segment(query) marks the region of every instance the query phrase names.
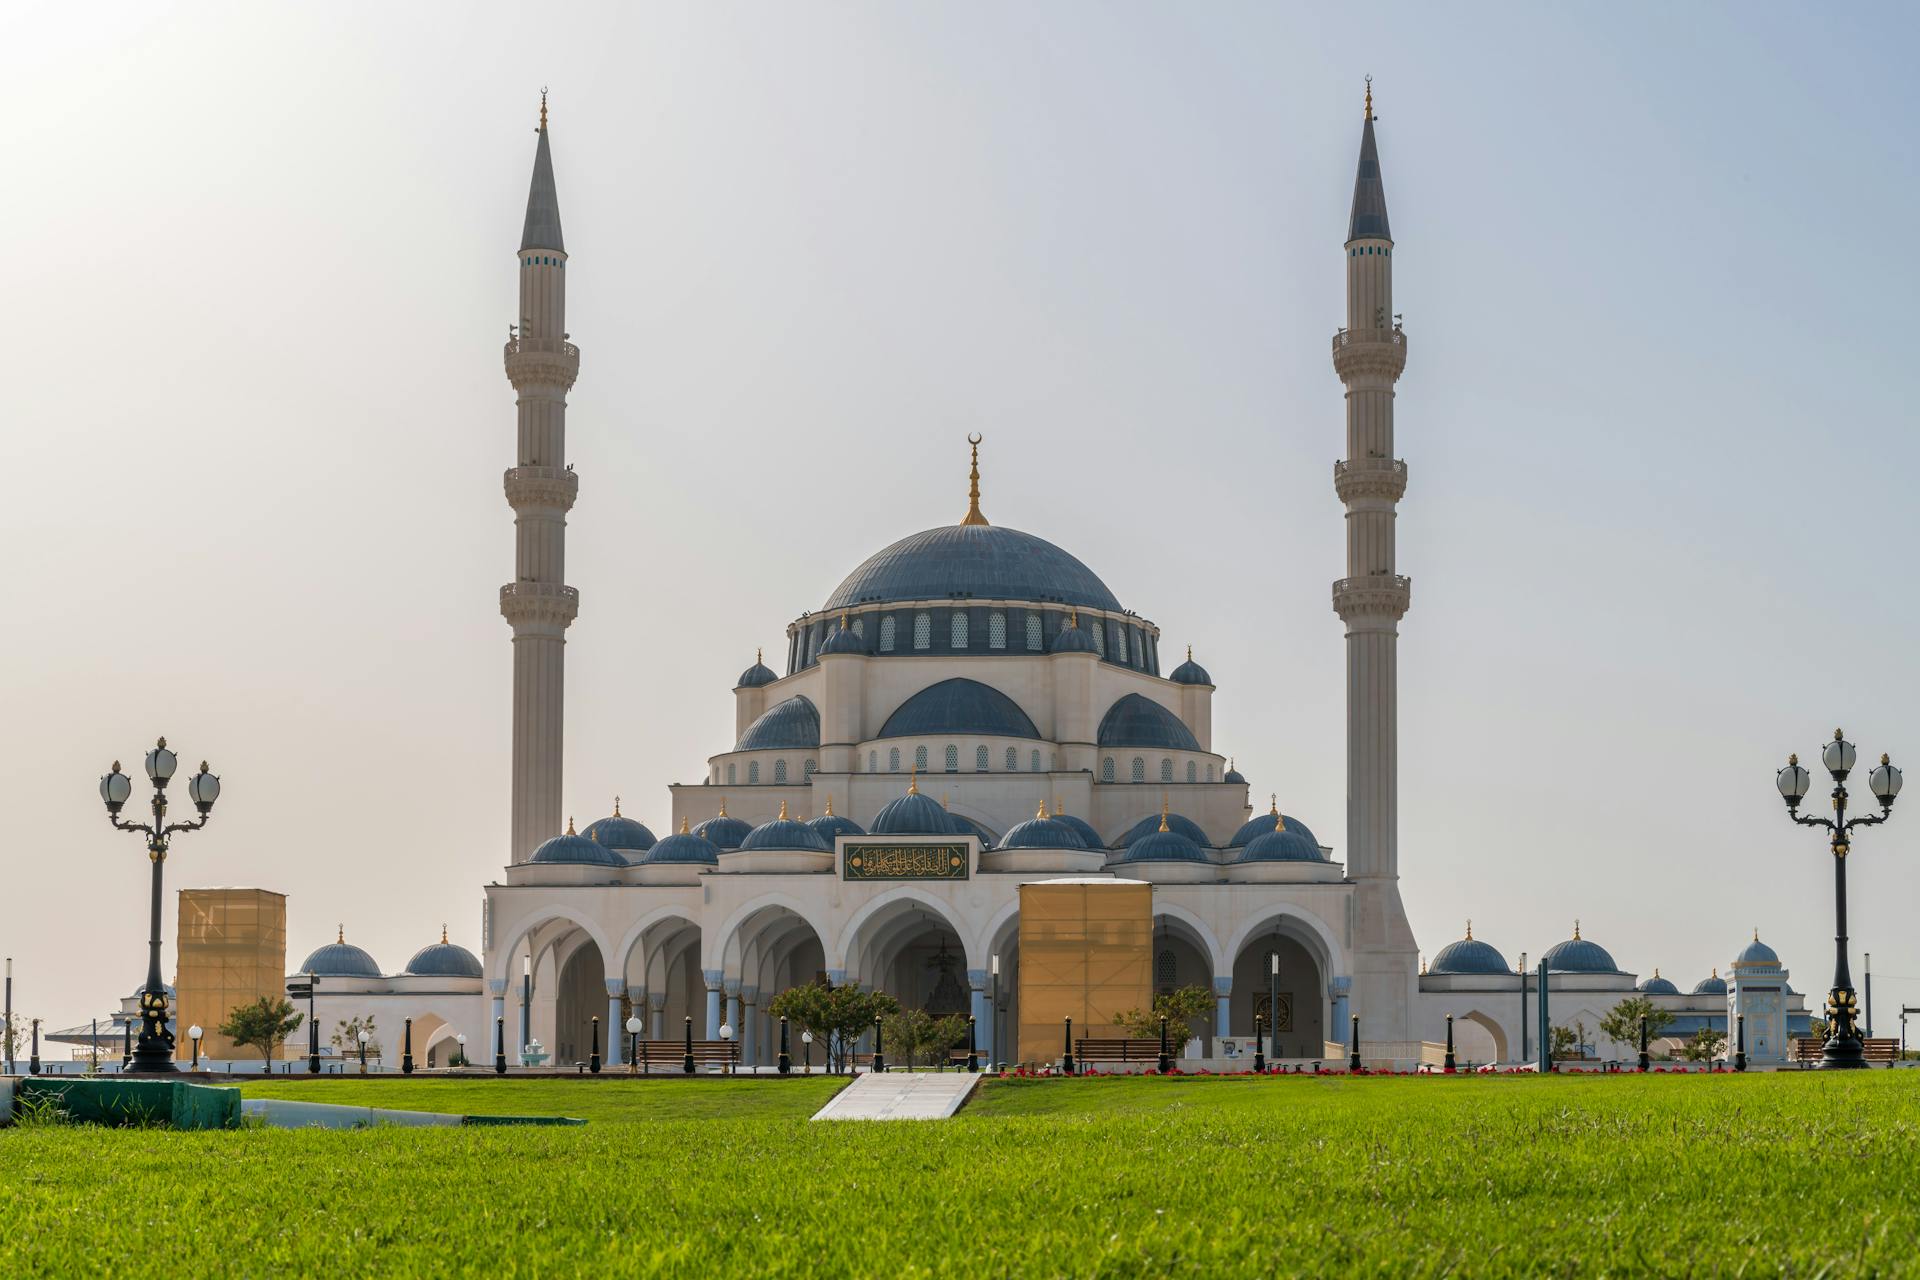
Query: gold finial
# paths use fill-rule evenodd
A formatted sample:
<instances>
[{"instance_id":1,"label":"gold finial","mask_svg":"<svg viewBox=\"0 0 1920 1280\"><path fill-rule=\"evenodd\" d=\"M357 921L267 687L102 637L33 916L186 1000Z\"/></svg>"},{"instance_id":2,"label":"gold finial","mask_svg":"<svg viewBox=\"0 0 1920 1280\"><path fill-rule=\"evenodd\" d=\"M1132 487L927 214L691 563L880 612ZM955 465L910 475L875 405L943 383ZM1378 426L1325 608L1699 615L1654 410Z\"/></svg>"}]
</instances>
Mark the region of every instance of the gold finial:
<instances>
[{"instance_id":1,"label":"gold finial","mask_svg":"<svg viewBox=\"0 0 1920 1280\"><path fill-rule=\"evenodd\" d=\"M1789 766L1797 766L1798 762L1797 753L1790 753L1789 760Z\"/></svg>"},{"instance_id":2,"label":"gold finial","mask_svg":"<svg viewBox=\"0 0 1920 1280\"><path fill-rule=\"evenodd\" d=\"M1188 644L1186 647L1186 656L1188 661L1191 662L1193 658L1193 652L1192 645Z\"/></svg>"},{"instance_id":3,"label":"gold finial","mask_svg":"<svg viewBox=\"0 0 1920 1280\"><path fill-rule=\"evenodd\" d=\"M1277 833L1284 831L1285 820L1284 815L1278 812L1276 808L1273 814L1275 821L1274 831Z\"/></svg>"},{"instance_id":4,"label":"gold finial","mask_svg":"<svg viewBox=\"0 0 1920 1280\"><path fill-rule=\"evenodd\" d=\"M690 830L690 819L685 815L683 815L680 830L680 834L688 834Z\"/></svg>"},{"instance_id":5,"label":"gold finial","mask_svg":"<svg viewBox=\"0 0 1920 1280\"><path fill-rule=\"evenodd\" d=\"M1365 120L1370 121L1374 118L1372 105L1371 82L1371 75L1366 75L1365 80L1366 85L1365 104Z\"/></svg>"},{"instance_id":6,"label":"gold finial","mask_svg":"<svg viewBox=\"0 0 1920 1280\"><path fill-rule=\"evenodd\" d=\"M340 923L337 927L337 944L344 944L344 924Z\"/></svg>"},{"instance_id":7,"label":"gold finial","mask_svg":"<svg viewBox=\"0 0 1920 1280\"><path fill-rule=\"evenodd\" d=\"M1466 922L1465 940L1472 941L1472 926L1470 917Z\"/></svg>"},{"instance_id":8,"label":"gold finial","mask_svg":"<svg viewBox=\"0 0 1920 1280\"><path fill-rule=\"evenodd\" d=\"M1168 820L1170 804L1167 795L1163 792L1163 803L1159 831L1166 832L1170 830Z\"/></svg>"},{"instance_id":9,"label":"gold finial","mask_svg":"<svg viewBox=\"0 0 1920 1280\"><path fill-rule=\"evenodd\" d=\"M1279 813L1277 807L1277 792L1275 793L1270 793L1270 815L1278 817Z\"/></svg>"},{"instance_id":10,"label":"gold finial","mask_svg":"<svg viewBox=\"0 0 1920 1280\"><path fill-rule=\"evenodd\" d=\"M825 816L829 817L833 817L833 799L830 793L826 796L825 809Z\"/></svg>"},{"instance_id":11,"label":"gold finial","mask_svg":"<svg viewBox=\"0 0 1920 1280\"><path fill-rule=\"evenodd\" d=\"M763 648L758 646L756 648L756 665L759 665L763 663Z\"/></svg>"},{"instance_id":12,"label":"gold finial","mask_svg":"<svg viewBox=\"0 0 1920 1280\"><path fill-rule=\"evenodd\" d=\"M1039 802L1035 816L1035 820L1043 820L1048 817L1045 799Z\"/></svg>"},{"instance_id":13,"label":"gold finial","mask_svg":"<svg viewBox=\"0 0 1920 1280\"><path fill-rule=\"evenodd\" d=\"M1661 975L1657 965L1653 972L1653 976L1655 979L1659 979Z\"/></svg>"},{"instance_id":14,"label":"gold finial","mask_svg":"<svg viewBox=\"0 0 1920 1280\"><path fill-rule=\"evenodd\" d=\"M1422 975L1426 975L1428 972L1427 960L1422 953L1420 971Z\"/></svg>"},{"instance_id":15,"label":"gold finial","mask_svg":"<svg viewBox=\"0 0 1920 1280\"><path fill-rule=\"evenodd\" d=\"M541 92L540 120L539 131L543 133L547 130L547 97L548 91L547 87L543 86Z\"/></svg>"},{"instance_id":16,"label":"gold finial","mask_svg":"<svg viewBox=\"0 0 1920 1280\"><path fill-rule=\"evenodd\" d=\"M1753 930L1753 941L1758 943L1759 939L1758 930L1756 926Z\"/></svg>"},{"instance_id":17,"label":"gold finial","mask_svg":"<svg viewBox=\"0 0 1920 1280\"><path fill-rule=\"evenodd\" d=\"M443 923L442 934L442 945L446 945L449 941L448 934L448 929L447 925Z\"/></svg>"},{"instance_id":18,"label":"gold finial","mask_svg":"<svg viewBox=\"0 0 1920 1280\"><path fill-rule=\"evenodd\" d=\"M721 818L727 817L726 800L723 795L720 799L718 812L717 816Z\"/></svg>"},{"instance_id":19,"label":"gold finial","mask_svg":"<svg viewBox=\"0 0 1920 1280\"><path fill-rule=\"evenodd\" d=\"M573 816L569 815L568 825L566 833L569 837L576 835Z\"/></svg>"},{"instance_id":20,"label":"gold finial","mask_svg":"<svg viewBox=\"0 0 1920 1280\"><path fill-rule=\"evenodd\" d=\"M1837 741L1843 740L1844 737L1842 729L1838 728L1834 731L1834 739ZM164 740L162 740L162 744L164 745Z\"/></svg>"},{"instance_id":21,"label":"gold finial","mask_svg":"<svg viewBox=\"0 0 1920 1280\"><path fill-rule=\"evenodd\" d=\"M1710 977L1717 978L1717 965L1712 968Z\"/></svg>"},{"instance_id":22,"label":"gold finial","mask_svg":"<svg viewBox=\"0 0 1920 1280\"><path fill-rule=\"evenodd\" d=\"M1075 608L1070 608L1068 623L1069 628L1078 628L1077 613L1077 607Z\"/></svg>"},{"instance_id":23,"label":"gold finial","mask_svg":"<svg viewBox=\"0 0 1920 1280\"><path fill-rule=\"evenodd\" d=\"M778 821L784 821L788 820L788 813L787 800L782 798Z\"/></svg>"},{"instance_id":24,"label":"gold finial","mask_svg":"<svg viewBox=\"0 0 1920 1280\"><path fill-rule=\"evenodd\" d=\"M1573 940L1577 941L1581 940L1580 924L1578 918L1575 919L1573 933Z\"/></svg>"},{"instance_id":25,"label":"gold finial","mask_svg":"<svg viewBox=\"0 0 1920 1280\"><path fill-rule=\"evenodd\" d=\"M978 448L983 437L978 434L969 434L968 439L972 453L972 462L970 474L969 509L960 524L964 526L987 526L989 523L982 513L980 507L980 498L978 456Z\"/></svg>"},{"instance_id":26,"label":"gold finial","mask_svg":"<svg viewBox=\"0 0 1920 1280\"><path fill-rule=\"evenodd\" d=\"M1890 758L1888 754L1883 752L1880 758L1880 764L1885 766L1890 764ZM204 773L206 770L206 764L203 760L201 768Z\"/></svg>"},{"instance_id":27,"label":"gold finial","mask_svg":"<svg viewBox=\"0 0 1920 1280\"><path fill-rule=\"evenodd\" d=\"M621 799L617 794L614 800L613 815L616 818L621 817Z\"/></svg>"},{"instance_id":28,"label":"gold finial","mask_svg":"<svg viewBox=\"0 0 1920 1280\"><path fill-rule=\"evenodd\" d=\"M917 780L917 760L910 768L910 780L907 794L912 795L918 795Z\"/></svg>"}]
</instances>

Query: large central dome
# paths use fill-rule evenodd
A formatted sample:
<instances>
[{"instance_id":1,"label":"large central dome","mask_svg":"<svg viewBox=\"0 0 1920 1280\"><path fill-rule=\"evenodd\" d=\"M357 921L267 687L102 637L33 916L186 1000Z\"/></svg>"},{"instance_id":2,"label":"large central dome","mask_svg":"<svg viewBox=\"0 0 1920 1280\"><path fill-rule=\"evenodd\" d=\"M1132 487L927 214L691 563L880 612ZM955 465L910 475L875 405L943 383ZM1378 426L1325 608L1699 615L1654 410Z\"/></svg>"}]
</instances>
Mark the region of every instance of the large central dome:
<instances>
[{"instance_id":1,"label":"large central dome","mask_svg":"<svg viewBox=\"0 0 1920 1280\"><path fill-rule=\"evenodd\" d=\"M822 607L825 613L870 604L912 600L982 598L1056 603L1119 612L1120 604L1098 576L1071 554L1042 539L1011 528L981 524L958 524L930 529L899 540L868 558L841 583Z\"/></svg>"}]
</instances>

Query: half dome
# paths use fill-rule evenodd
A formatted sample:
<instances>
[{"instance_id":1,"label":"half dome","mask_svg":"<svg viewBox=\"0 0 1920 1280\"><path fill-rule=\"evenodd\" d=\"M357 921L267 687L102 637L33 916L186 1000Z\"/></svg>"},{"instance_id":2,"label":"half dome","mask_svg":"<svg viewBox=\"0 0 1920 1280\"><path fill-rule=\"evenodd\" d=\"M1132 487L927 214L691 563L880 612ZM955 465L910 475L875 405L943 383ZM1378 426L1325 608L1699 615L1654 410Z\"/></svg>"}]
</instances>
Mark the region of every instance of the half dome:
<instances>
[{"instance_id":1,"label":"half dome","mask_svg":"<svg viewBox=\"0 0 1920 1280\"><path fill-rule=\"evenodd\" d=\"M1041 736L1029 717L1010 697L994 688L969 678L953 677L920 690L895 709L880 730L877 738L917 737L959 734L1037 739Z\"/></svg>"},{"instance_id":2,"label":"half dome","mask_svg":"<svg viewBox=\"0 0 1920 1280\"><path fill-rule=\"evenodd\" d=\"M797 695L771 707L748 726L736 744L734 751L807 748L820 746L820 718L816 706L805 696Z\"/></svg>"},{"instance_id":3,"label":"half dome","mask_svg":"<svg viewBox=\"0 0 1920 1280\"><path fill-rule=\"evenodd\" d=\"M1297 818L1271 811L1264 815L1257 815L1241 826L1227 843L1228 848L1243 847L1259 837L1273 833L1282 822L1286 830L1298 834L1319 847L1319 842L1309 828Z\"/></svg>"},{"instance_id":4,"label":"half dome","mask_svg":"<svg viewBox=\"0 0 1920 1280\"><path fill-rule=\"evenodd\" d=\"M718 866L718 847L701 835L688 831L683 818L682 830L658 841L640 860L642 866L677 865L688 864Z\"/></svg>"},{"instance_id":5,"label":"half dome","mask_svg":"<svg viewBox=\"0 0 1920 1280\"><path fill-rule=\"evenodd\" d=\"M1122 607L1104 583L1077 558L1041 538L1004 526L961 524L935 528L905 537L869 557L841 582L825 603L822 611L835 612L861 605L902 601L980 598L1057 603L1120 612Z\"/></svg>"},{"instance_id":6,"label":"half dome","mask_svg":"<svg viewBox=\"0 0 1920 1280\"><path fill-rule=\"evenodd\" d=\"M722 810L716 817L709 819L694 827L692 833L711 843L716 848L723 851L738 848L753 829L746 821L725 814L724 801Z\"/></svg>"},{"instance_id":7,"label":"half dome","mask_svg":"<svg viewBox=\"0 0 1920 1280\"><path fill-rule=\"evenodd\" d=\"M570 822L568 832L543 842L535 851L530 862L545 865L588 865L618 867L627 865L626 860L618 853L589 838L575 833Z\"/></svg>"},{"instance_id":8,"label":"half dome","mask_svg":"<svg viewBox=\"0 0 1920 1280\"><path fill-rule=\"evenodd\" d=\"M1105 747L1146 747L1198 752L1202 749L1190 729L1171 711L1142 694L1127 694L1115 702L1103 717L1097 733L1098 745Z\"/></svg>"},{"instance_id":9,"label":"half dome","mask_svg":"<svg viewBox=\"0 0 1920 1280\"><path fill-rule=\"evenodd\" d=\"M1084 849L1089 846L1074 828L1059 820L1046 815L1043 807L1034 817L1018 823L1006 832L998 847L1002 849Z\"/></svg>"},{"instance_id":10,"label":"half dome","mask_svg":"<svg viewBox=\"0 0 1920 1280\"><path fill-rule=\"evenodd\" d=\"M589 824L580 834L612 850L626 852L644 852L656 842L656 837L645 824L620 815L617 800L614 814Z\"/></svg>"},{"instance_id":11,"label":"half dome","mask_svg":"<svg viewBox=\"0 0 1920 1280\"><path fill-rule=\"evenodd\" d=\"M1091 825L1077 816L1060 812L1052 814L1053 820L1067 826L1079 835L1088 849L1102 849L1106 847L1105 841Z\"/></svg>"}]
</instances>

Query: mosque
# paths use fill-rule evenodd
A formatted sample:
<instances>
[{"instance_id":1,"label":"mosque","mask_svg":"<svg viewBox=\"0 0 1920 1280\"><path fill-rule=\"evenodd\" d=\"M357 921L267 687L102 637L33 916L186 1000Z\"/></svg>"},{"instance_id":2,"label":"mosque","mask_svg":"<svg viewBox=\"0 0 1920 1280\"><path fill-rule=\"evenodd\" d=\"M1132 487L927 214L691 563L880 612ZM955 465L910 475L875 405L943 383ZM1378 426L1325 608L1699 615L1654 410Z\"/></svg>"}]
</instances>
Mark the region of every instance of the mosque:
<instances>
[{"instance_id":1,"label":"mosque","mask_svg":"<svg viewBox=\"0 0 1920 1280\"><path fill-rule=\"evenodd\" d=\"M300 968L320 977L320 1022L376 1011L383 1029L412 1018L422 1056L457 1034L490 1047L498 1018L511 1056L536 1041L559 1063L585 1059L593 1017L611 1029L639 1015L651 1039L733 1032L748 1063L771 1064L777 1049L765 1003L787 987L817 981L869 984L932 1012L971 1012L990 1061L1057 1057L1058 1044L1021 1042L1021 886L1053 882L1143 883L1151 888L1151 987L1208 987L1216 1011L1192 1025L1189 1053L1211 1058L1262 1020L1282 1061L1342 1057L1352 1015L1369 1061L1432 1062L1451 1014L1461 1056L1482 1062L1526 1057L1539 982L1469 929L1423 964L1398 888L1396 644L1412 586L1397 570L1394 524L1409 472L1394 450L1394 389L1409 349L1391 291L1394 255L1369 88L1348 230L1346 320L1330 340L1333 366L1346 391L1345 457L1333 465L1333 489L1345 509L1348 561L1330 596L1348 645L1346 850L1334 850L1240 774L1213 741L1214 676L1071 551L988 517L975 436L967 500L954 523L908 534L875 552L788 625L781 672L757 657L734 682L735 740L709 757L697 780L672 785L665 835L619 810L578 828L563 810L564 641L580 599L563 575L566 519L580 485L566 452L566 401L581 361L565 322L568 268L544 98L517 270L520 308L503 356L518 402L517 454L503 481L516 524L516 571L498 597L513 638L511 825L507 865L486 893L478 954L441 937L392 976L342 933ZM1641 982L1577 927L1543 955L1555 1025L1584 1027L1597 1057L1629 1052L1601 1037L1599 1019L1619 1001L1640 994L1674 1014L1673 1035L1744 1013L1755 1060L1778 1058L1807 1015L1776 955L1755 937L1729 968L1685 992L1657 974ZM621 1061L620 1035L602 1045L609 1062Z\"/></svg>"}]
</instances>

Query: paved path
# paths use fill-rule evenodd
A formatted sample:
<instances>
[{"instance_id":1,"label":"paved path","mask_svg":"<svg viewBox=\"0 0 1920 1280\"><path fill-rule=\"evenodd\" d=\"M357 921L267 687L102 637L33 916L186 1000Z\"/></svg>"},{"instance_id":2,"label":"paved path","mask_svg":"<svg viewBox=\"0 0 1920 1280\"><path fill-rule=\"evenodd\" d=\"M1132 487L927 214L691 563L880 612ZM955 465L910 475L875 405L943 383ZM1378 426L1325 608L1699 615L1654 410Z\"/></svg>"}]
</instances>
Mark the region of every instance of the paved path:
<instances>
[{"instance_id":1,"label":"paved path","mask_svg":"<svg viewBox=\"0 0 1920 1280\"><path fill-rule=\"evenodd\" d=\"M880 1074L866 1073L838 1093L811 1119L818 1120L936 1120L951 1117L967 1099L981 1077L960 1071L939 1073L894 1071Z\"/></svg>"}]
</instances>

